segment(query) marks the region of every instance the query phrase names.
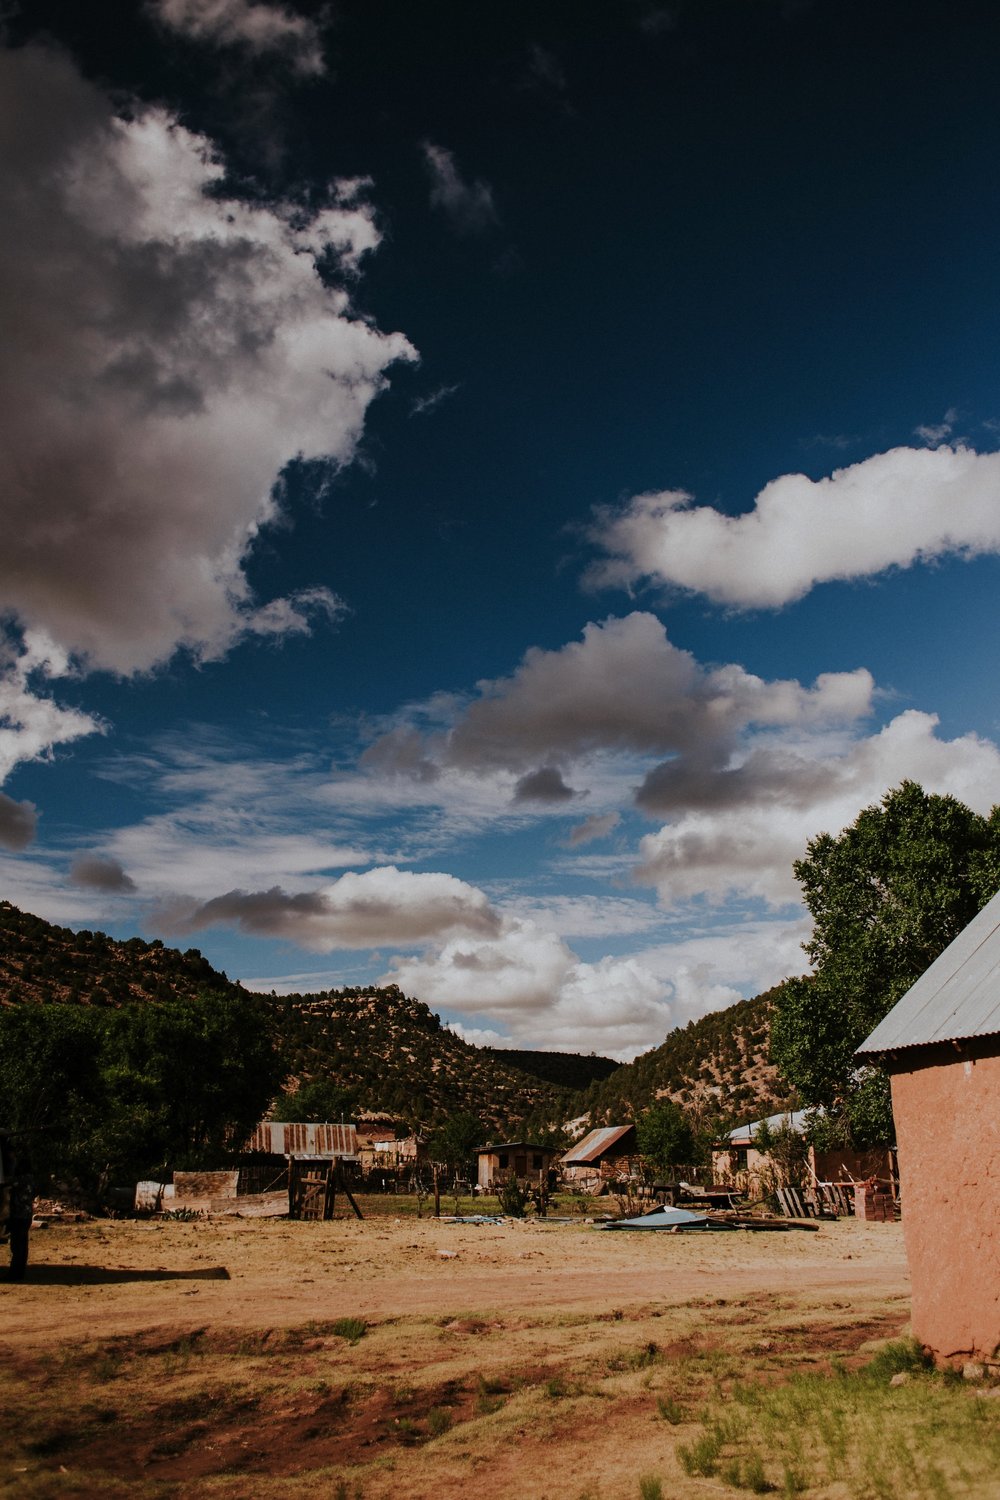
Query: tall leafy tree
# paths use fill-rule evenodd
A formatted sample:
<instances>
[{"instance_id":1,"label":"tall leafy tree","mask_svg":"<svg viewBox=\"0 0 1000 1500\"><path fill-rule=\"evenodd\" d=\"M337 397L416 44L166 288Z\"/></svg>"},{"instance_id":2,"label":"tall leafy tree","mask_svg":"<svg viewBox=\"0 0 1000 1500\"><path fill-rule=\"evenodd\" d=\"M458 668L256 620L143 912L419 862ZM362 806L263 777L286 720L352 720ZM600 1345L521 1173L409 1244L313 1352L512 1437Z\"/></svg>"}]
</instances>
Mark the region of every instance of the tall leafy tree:
<instances>
[{"instance_id":1,"label":"tall leafy tree","mask_svg":"<svg viewBox=\"0 0 1000 1500\"><path fill-rule=\"evenodd\" d=\"M479 1118L469 1112L457 1112L429 1137L428 1149L432 1159L442 1162L453 1169L460 1169L471 1159L477 1146L483 1143L487 1135Z\"/></svg>"},{"instance_id":2,"label":"tall leafy tree","mask_svg":"<svg viewBox=\"0 0 1000 1500\"><path fill-rule=\"evenodd\" d=\"M74 1180L98 1196L110 1182L122 1183L165 1168L209 1166L227 1158L264 1114L283 1077L284 1063L275 1045L269 1008L260 998L235 991L113 1007L23 1005L0 1011L0 1126L25 1133L39 1174Z\"/></svg>"},{"instance_id":3,"label":"tall leafy tree","mask_svg":"<svg viewBox=\"0 0 1000 1500\"><path fill-rule=\"evenodd\" d=\"M879 1069L856 1070L853 1055L856 1048L935 958L955 938L1000 885L1000 808L984 818L953 797L925 793L916 782L905 781L875 806L864 809L852 825L836 838L825 832L812 840L794 870L815 925L806 949L815 969L811 977L788 981L777 994L771 1034L772 1058L809 1107L821 1105L843 1123L845 1132L860 1146L892 1139L887 1081Z\"/></svg>"},{"instance_id":4,"label":"tall leafy tree","mask_svg":"<svg viewBox=\"0 0 1000 1500\"><path fill-rule=\"evenodd\" d=\"M696 1145L691 1126L683 1110L669 1098L660 1098L638 1118L636 1125L637 1141L640 1153L660 1170L665 1171L678 1164L691 1163Z\"/></svg>"}]
</instances>

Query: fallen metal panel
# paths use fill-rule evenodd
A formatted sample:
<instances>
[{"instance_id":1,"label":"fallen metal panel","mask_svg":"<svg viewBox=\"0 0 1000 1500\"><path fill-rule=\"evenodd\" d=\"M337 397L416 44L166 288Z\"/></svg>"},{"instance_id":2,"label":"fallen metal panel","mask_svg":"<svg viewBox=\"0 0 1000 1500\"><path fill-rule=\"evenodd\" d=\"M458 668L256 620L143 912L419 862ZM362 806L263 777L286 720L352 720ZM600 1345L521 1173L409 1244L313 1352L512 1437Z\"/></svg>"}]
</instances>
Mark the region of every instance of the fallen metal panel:
<instances>
[{"instance_id":1,"label":"fallen metal panel","mask_svg":"<svg viewBox=\"0 0 1000 1500\"><path fill-rule=\"evenodd\" d=\"M704 1214L697 1214L682 1208L664 1207L636 1217L617 1220L596 1227L603 1229L620 1229L653 1230L703 1228L707 1226L709 1221Z\"/></svg>"}]
</instances>

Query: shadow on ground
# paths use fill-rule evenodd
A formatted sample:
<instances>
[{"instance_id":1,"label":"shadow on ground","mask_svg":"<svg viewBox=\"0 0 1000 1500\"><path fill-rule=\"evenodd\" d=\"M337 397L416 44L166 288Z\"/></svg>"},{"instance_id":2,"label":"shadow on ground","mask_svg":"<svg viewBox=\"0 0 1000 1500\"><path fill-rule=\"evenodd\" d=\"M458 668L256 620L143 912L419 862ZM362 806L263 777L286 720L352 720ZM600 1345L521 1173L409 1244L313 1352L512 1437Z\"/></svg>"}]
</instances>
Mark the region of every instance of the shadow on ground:
<instances>
[{"instance_id":1,"label":"shadow on ground","mask_svg":"<svg viewBox=\"0 0 1000 1500\"><path fill-rule=\"evenodd\" d=\"M55 1265L35 1264L28 1267L20 1283L27 1285L66 1285L126 1283L130 1282L203 1281L230 1280L230 1274L224 1266L218 1266L185 1270L173 1270L158 1268L115 1268L87 1265ZM4 1274L2 1279L10 1280L9 1274Z\"/></svg>"}]
</instances>

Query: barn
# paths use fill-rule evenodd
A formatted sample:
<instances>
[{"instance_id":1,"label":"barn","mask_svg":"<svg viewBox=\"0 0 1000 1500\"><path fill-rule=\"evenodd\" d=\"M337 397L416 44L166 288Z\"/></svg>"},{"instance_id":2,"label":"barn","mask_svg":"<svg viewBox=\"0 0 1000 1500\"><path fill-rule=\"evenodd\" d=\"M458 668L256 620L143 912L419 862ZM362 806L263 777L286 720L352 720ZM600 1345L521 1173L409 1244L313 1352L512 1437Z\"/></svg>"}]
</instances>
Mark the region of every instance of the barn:
<instances>
[{"instance_id":1,"label":"barn","mask_svg":"<svg viewBox=\"0 0 1000 1500\"><path fill-rule=\"evenodd\" d=\"M1000 894L996 895L924 973L861 1046L856 1055L859 1063L879 1062L890 1075L897 1140L903 1226L912 1284L913 1334L941 1362L996 1361L1000 1347Z\"/></svg>"}]
</instances>

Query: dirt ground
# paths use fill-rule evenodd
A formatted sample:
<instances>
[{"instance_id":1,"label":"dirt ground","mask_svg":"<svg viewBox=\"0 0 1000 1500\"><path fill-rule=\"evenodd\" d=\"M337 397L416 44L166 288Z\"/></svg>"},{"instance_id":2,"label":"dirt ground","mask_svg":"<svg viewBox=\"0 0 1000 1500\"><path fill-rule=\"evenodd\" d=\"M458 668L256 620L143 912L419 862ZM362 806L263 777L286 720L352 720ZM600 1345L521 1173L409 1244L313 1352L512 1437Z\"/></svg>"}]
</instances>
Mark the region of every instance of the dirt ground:
<instances>
[{"instance_id":1,"label":"dirt ground","mask_svg":"<svg viewBox=\"0 0 1000 1500\"><path fill-rule=\"evenodd\" d=\"M326 1224L211 1219L52 1225L34 1233L28 1279L22 1284L0 1282L0 1495L321 1496L336 1500L507 1500L614 1500L644 1496L683 1497L727 1491L720 1481L687 1473L677 1458L699 1402L748 1372L765 1382L786 1379L790 1371L861 1360L873 1341L900 1336L909 1316L906 1264L899 1225L825 1222L816 1233L627 1233L533 1221L474 1226L428 1220L338 1219ZM831 1496L849 1491L820 1485L809 1492Z\"/></svg>"}]
</instances>

